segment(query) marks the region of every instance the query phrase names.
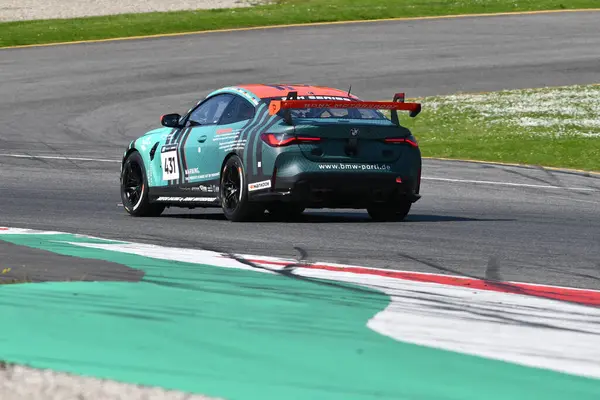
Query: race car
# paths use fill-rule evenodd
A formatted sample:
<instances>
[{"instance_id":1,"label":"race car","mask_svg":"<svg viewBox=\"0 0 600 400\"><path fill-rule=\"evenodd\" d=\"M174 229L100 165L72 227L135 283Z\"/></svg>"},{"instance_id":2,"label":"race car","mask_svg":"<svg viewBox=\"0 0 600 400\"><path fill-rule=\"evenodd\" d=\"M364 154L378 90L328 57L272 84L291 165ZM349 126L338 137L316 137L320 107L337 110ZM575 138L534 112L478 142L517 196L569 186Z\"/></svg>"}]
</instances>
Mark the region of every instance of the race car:
<instances>
[{"instance_id":1,"label":"race car","mask_svg":"<svg viewBox=\"0 0 600 400\"><path fill-rule=\"evenodd\" d=\"M163 115L161 121L162 127L148 132L132 141L123 155L120 175L121 195L124 208L132 216L158 216L168 207L220 207L228 220L237 222L253 220L267 211L276 218L298 217L307 208L341 208L366 209L371 218L378 221L401 220L409 213L412 204L420 198L421 154L417 141L410 131L399 123L398 110L408 111L411 118L421 112L421 104L405 102L404 93L395 94L392 101L364 101L347 91L327 87L295 84L249 84L221 88L212 92L182 116L175 113Z\"/></svg>"}]
</instances>

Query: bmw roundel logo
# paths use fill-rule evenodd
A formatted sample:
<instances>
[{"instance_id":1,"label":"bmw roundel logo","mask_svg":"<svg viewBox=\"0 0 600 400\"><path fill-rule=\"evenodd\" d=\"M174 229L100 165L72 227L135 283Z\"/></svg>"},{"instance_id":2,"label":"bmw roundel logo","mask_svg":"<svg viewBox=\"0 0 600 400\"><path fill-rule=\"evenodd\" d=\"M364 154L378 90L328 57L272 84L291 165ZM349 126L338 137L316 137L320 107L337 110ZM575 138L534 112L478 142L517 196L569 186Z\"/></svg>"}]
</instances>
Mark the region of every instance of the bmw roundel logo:
<instances>
[{"instance_id":1,"label":"bmw roundel logo","mask_svg":"<svg viewBox=\"0 0 600 400\"><path fill-rule=\"evenodd\" d=\"M359 132L360 131L356 128L351 128L350 132L352 136L357 136Z\"/></svg>"}]
</instances>

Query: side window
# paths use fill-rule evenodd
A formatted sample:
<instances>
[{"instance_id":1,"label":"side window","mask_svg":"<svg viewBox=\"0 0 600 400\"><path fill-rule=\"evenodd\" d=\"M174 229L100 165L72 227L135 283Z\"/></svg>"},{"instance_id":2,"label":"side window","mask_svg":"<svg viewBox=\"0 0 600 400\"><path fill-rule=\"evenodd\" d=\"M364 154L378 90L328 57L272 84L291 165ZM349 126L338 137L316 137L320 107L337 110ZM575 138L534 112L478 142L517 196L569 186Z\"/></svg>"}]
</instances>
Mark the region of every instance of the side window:
<instances>
[{"instance_id":1,"label":"side window","mask_svg":"<svg viewBox=\"0 0 600 400\"><path fill-rule=\"evenodd\" d=\"M216 125L223 113L234 97L232 94L222 94L211 98L192 111L188 120L191 125Z\"/></svg>"},{"instance_id":2,"label":"side window","mask_svg":"<svg viewBox=\"0 0 600 400\"><path fill-rule=\"evenodd\" d=\"M248 101L239 96L235 96L234 100L230 103L221 120L218 124L223 125L231 124L237 122L251 119L254 116L255 110L254 106Z\"/></svg>"}]
</instances>

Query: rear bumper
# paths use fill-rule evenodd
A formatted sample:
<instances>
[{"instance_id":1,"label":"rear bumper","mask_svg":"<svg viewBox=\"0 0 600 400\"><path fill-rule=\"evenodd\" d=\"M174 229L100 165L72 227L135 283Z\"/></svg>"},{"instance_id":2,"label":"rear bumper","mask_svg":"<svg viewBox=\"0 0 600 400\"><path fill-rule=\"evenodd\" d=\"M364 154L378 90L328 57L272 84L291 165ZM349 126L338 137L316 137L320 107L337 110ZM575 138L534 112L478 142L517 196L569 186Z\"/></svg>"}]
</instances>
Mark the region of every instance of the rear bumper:
<instances>
[{"instance_id":1,"label":"rear bumper","mask_svg":"<svg viewBox=\"0 0 600 400\"><path fill-rule=\"evenodd\" d=\"M309 172L298 174L292 177L277 177L275 184L270 190L254 194L250 200L254 201L267 202L275 201L299 203L309 208L364 208L373 204L400 201L416 202L421 197L418 193L418 183L413 179L392 173L313 173ZM396 181L397 177L401 177L401 184Z\"/></svg>"}]
</instances>

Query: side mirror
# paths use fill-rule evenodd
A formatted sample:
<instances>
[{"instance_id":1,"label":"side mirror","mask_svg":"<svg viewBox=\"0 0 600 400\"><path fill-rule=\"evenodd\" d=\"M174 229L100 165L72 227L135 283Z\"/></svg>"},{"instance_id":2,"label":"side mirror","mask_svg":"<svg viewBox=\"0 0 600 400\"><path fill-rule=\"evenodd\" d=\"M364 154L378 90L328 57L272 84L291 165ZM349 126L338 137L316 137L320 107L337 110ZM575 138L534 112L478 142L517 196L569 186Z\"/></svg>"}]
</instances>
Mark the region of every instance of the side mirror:
<instances>
[{"instance_id":1,"label":"side mirror","mask_svg":"<svg viewBox=\"0 0 600 400\"><path fill-rule=\"evenodd\" d=\"M174 113L172 114L167 114L162 116L161 119L161 124L166 127L170 127L175 128L179 127L179 121L181 117L179 114Z\"/></svg>"}]
</instances>

